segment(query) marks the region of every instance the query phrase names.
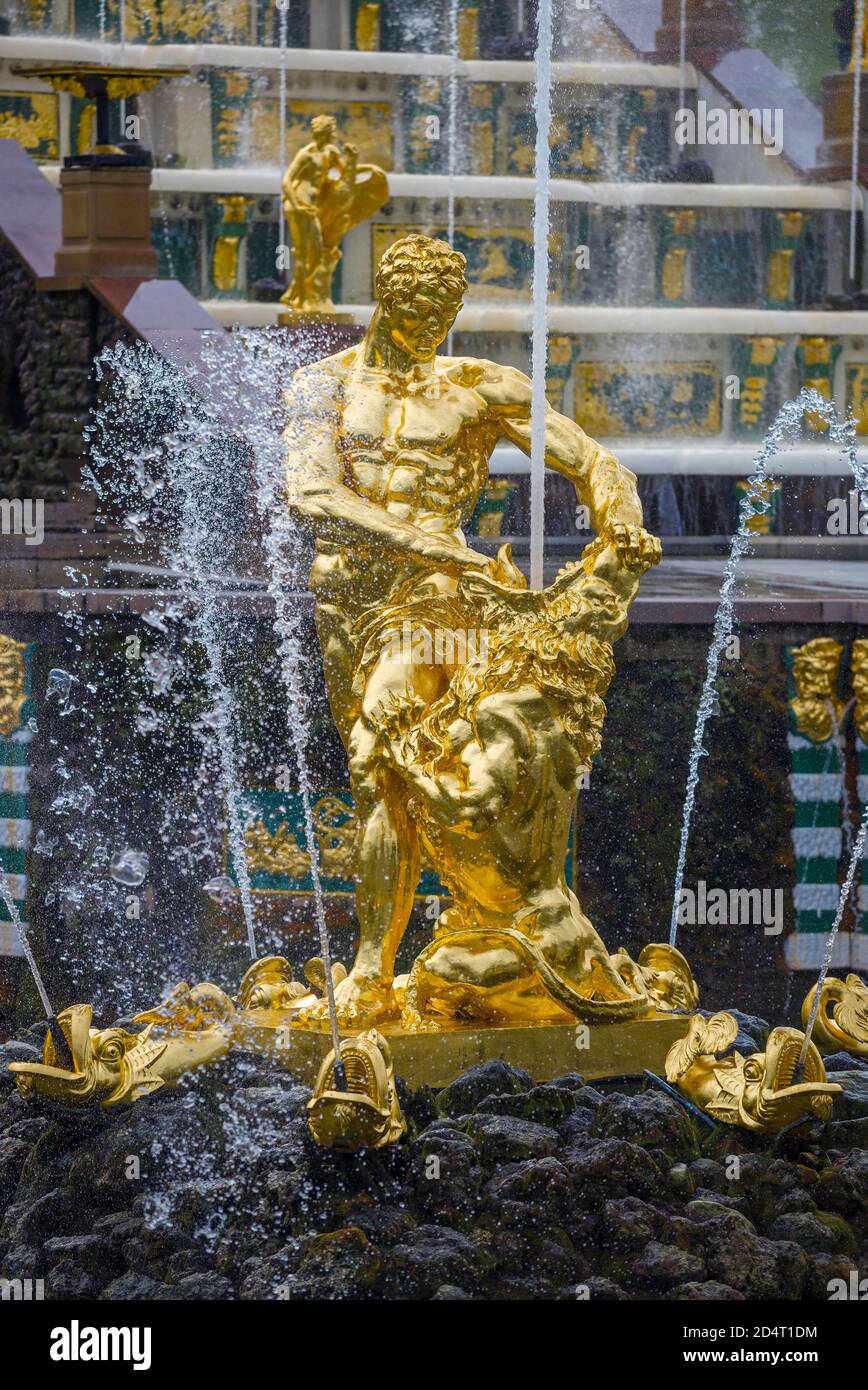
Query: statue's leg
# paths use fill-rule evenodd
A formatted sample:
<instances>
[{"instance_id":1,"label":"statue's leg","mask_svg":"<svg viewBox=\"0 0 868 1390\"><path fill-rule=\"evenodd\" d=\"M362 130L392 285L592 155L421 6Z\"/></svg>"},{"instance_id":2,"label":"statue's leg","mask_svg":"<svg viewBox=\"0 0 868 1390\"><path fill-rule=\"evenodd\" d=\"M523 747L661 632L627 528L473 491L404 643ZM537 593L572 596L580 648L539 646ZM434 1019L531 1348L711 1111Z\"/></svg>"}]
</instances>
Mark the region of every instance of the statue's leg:
<instances>
[{"instance_id":1,"label":"statue's leg","mask_svg":"<svg viewBox=\"0 0 868 1390\"><path fill-rule=\"evenodd\" d=\"M347 1026L360 1026L399 1016L400 1010L392 991L395 955L408 923L419 874L419 847L416 829L407 811L407 790L398 775L387 767L377 712L381 703L387 707L392 698L410 695L430 701L440 694L447 678L443 668L430 668L384 656L370 674L360 704L351 691L340 622L327 612L320 609L319 622L332 712L342 731L353 707L358 713L346 743L350 761L350 781L359 825L355 858L357 884L356 901L360 937L356 958L348 977L337 986L336 995L340 1022ZM312 1010L314 1018L326 1017L323 1003Z\"/></svg>"},{"instance_id":2,"label":"statue's leg","mask_svg":"<svg viewBox=\"0 0 868 1390\"><path fill-rule=\"evenodd\" d=\"M478 925L451 935L436 936L432 944L416 959L408 986L405 1019L409 1026L423 1026L425 1018L477 1018L489 1021L522 1023L557 1022L573 1017L609 1019L634 1017L648 1009L645 994L630 990L610 961L605 946L570 891L560 886L542 891L505 933L503 924Z\"/></svg>"}]
</instances>

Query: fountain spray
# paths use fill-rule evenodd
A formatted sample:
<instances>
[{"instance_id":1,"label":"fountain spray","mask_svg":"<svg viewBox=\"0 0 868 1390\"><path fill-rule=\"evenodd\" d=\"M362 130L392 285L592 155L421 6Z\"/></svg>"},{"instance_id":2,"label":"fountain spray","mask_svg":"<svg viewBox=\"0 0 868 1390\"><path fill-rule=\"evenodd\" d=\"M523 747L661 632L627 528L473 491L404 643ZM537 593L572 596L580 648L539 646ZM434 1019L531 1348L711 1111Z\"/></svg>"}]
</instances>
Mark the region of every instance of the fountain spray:
<instances>
[{"instance_id":1,"label":"fountain spray","mask_svg":"<svg viewBox=\"0 0 868 1390\"><path fill-rule=\"evenodd\" d=\"M0 896L9 914L10 919L17 934L43 1008L57 1059L61 1066L71 1070L74 1064L66 1038L52 1006L29 940L28 932L21 920L8 877L4 868L0 865Z\"/></svg>"},{"instance_id":2,"label":"fountain spray","mask_svg":"<svg viewBox=\"0 0 868 1390\"><path fill-rule=\"evenodd\" d=\"M673 898L669 942L674 946L677 940L678 917L692 816L698 787L700 759L708 753L703 744L705 727L713 709L719 663L725 646L736 624L732 594L737 579L740 559L751 549L752 537L747 526L757 507L765 507L762 490L768 479L767 465L780 450L785 438L796 436L800 430L804 413L811 412L822 417L828 425L830 440L839 446L846 457L858 490L868 500L868 468L859 462L855 439L855 423L851 418L842 423L836 416L834 403L823 397L814 388L804 388L795 399L784 404L774 421L755 459L747 493L741 503L739 527L733 537L725 568L707 661L706 673L697 713L689 761L687 784Z\"/></svg>"},{"instance_id":3,"label":"fountain spray","mask_svg":"<svg viewBox=\"0 0 868 1390\"><path fill-rule=\"evenodd\" d=\"M853 81L853 115L851 157L850 202L848 277L850 289L855 291L859 186L859 151L861 128L861 104L864 0L856 0L856 11L853 59L854 64Z\"/></svg>"},{"instance_id":4,"label":"fountain spray","mask_svg":"<svg viewBox=\"0 0 868 1390\"><path fill-rule=\"evenodd\" d=\"M457 159L457 97L458 75L458 40L459 0L450 0L449 13L449 33L450 59L448 83L448 182L447 205L447 239L450 247L454 249L455 227L455 183ZM453 329L450 328L447 340L447 355L451 356L453 351Z\"/></svg>"},{"instance_id":5,"label":"fountain spray","mask_svg":"<svg viewBox=\"0 0 868 1390\"><path fill-rule=\"evenodd\" d=\"M536 130L534 220L531 434L530 484L530 587L541 590L544 582L543 563L545 514L545 430L549 256L550 191L550 145L552 74L552 0L541 0L538 12L535 101Z\"/></svg>"},{"instance_id":6,"label":"fountain spray","mask_svg":"<svg viewBox=\"0 0 868 1390\"><path fill-rule=\"evenodd\" d=\"M857 869L864 857L866 841L868 837L868 805L866 805L859 831L854 844L844 882L841 888L836 914L825 945L824 954L816 985L809 1019L806 1027L794 1077L794 1084L798 1083L804 1067L813 1030L819 1010L823 985L831 967L837 935L844 912L853 890Z\"/></svg>"}]
</instances>

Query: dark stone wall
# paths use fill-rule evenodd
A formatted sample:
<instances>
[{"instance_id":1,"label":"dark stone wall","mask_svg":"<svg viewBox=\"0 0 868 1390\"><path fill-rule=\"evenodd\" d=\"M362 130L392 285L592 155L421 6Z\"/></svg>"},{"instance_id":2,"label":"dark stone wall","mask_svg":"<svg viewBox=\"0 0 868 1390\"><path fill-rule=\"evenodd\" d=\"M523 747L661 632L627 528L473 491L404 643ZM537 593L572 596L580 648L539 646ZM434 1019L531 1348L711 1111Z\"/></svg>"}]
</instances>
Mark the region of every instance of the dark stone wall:
<instances>
[{"instance_id":1,"label":"dark stone wall","mask_svg":"<svg viewBox=\"0 0 868 1390\"><path fill-rule=\"evenodd\" d=\"M30 496L62 501L69 481L76 478L80 469L81 435L91 403L90 369L96 338L99 313L97 303L87 291L37 292L31 278L8 249L0 246L0 487L6 496Z\"/></svg>"}]
</instances>

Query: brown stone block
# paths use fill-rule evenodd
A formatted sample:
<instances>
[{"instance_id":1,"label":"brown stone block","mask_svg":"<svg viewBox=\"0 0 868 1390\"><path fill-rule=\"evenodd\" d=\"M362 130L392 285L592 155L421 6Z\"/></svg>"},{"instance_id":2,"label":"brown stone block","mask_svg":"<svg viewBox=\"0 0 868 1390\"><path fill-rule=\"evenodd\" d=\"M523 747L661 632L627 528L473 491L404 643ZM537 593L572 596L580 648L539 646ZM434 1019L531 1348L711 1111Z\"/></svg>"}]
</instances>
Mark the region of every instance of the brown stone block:
<instances>
[{"instance_id":1,"label":"brown stone block","mask_svg":"<svg viewBox=\"0 0 868 1390\"><path fill-rule=\"evenodd\" d=\"M62 219L62 242L56 256L56 275L88 275L154 278L158 272L158 259L151 241L150 203L150 170L146 168L117 168L88 167L63 169L61 173Z\"/></svg>"},{"instance_id":2,"label":"brown stone block","mask_svg":"<svg viewBox=\"0 0 868 1390\"><path fill-rule=\"evenodd\" d=\"M848 179L851 173L854 96L855 81L853 72L832 73L824 77L822 86L823 128L824 140L817 153L818 165L816 172L826 179ZM868 84L863 73L860 113L859 170L868 169Z\"/></svg>"},{"instance_id":3,"label":"brown stone block","mask_svg":"<svg viewBox=\"0 0 868 1390\"><path fill-rule=\"evenodd\" d=\"M701 58L705 64L712 64L727 53L737 50L743 45L739 0L686 0L685 10L686 30L685 39L686 54L688 61L695 57ZM679 62L681 0L662 0L662 23L656 34L656 56L660 61L675 63Z\"/></svg>"}]
</instances>

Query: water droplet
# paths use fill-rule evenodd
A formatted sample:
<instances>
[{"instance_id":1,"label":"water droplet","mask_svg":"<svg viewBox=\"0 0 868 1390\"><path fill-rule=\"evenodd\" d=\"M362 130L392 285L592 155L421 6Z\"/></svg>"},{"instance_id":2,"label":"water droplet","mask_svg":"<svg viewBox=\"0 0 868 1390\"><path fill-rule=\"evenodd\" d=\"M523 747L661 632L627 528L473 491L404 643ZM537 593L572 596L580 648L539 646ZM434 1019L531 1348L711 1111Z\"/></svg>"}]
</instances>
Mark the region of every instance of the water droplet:
<instances>
[{"instance_id":1,"label":"water droplet","mask_svg":"<svg viewBox=\"0 0 868 1390\"><path fill-rule=\"evenodd\" d=\"M46 699L57 699L62 705L68 701L72 685L76 678L61 668L54 668L49 671L46 689Z\"/></svg>"},{"instance_id":2,"label":"water droplet","mask_svg":"<svg viewBox=\"0 0 868 1390\"><path fill-rule=\"evenodd\" d=\"M204 891L216 902L222 907L227 907L238 893L238 888L232 880L225 876L216 876L204 884Z\"/></svg>"},{"instance_id":3,"label":"water droplet","mask_svg":"<svg viewBox=\"0 0 868 1390\"><path fill-rule=\"evenodd\" d=\"M58 847L59 841L49 835L44 829L40 829L37 833L33 845L33 853L43 856L52 856Z\"/></svg>"},{"instance_id":4,"label":"water droplet","mask_svg":"<svg viewBox=\"0 0 868 1390\"><path fill-rule=\"evenodd\" d=\"M109 867L110 876L114 881L129 887L139 886L144 881L149 869L149 858L146 853L128 848L117 852L112 857Z\"/></svg>"}]
</instances>

